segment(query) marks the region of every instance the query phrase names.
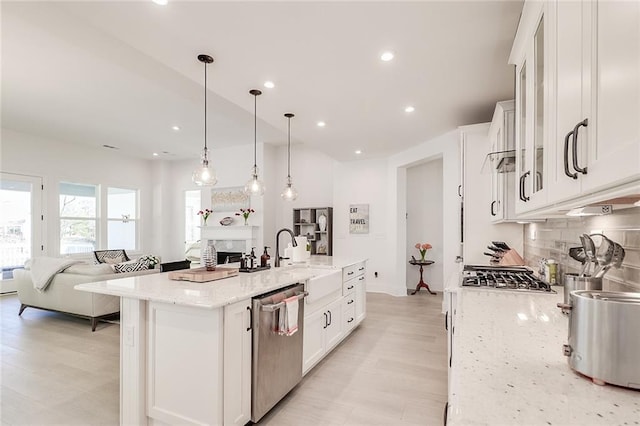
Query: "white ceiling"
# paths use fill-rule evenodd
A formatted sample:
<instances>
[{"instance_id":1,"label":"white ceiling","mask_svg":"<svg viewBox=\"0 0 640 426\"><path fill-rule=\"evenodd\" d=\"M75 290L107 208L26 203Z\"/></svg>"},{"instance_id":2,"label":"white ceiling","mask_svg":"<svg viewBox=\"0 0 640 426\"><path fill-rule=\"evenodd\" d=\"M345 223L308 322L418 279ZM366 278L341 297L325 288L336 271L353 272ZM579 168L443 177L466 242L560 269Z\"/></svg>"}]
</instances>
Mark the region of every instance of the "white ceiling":
<instances>
[{"instance_id":1,"label":"white ceiling","mask_svg":"<svg viewBox=\"0 0 640 426\"><path fill-rule=\"evenodd\" d=\"M172 0L164 7L149 1L125 2L2 2L2 126L62 141L95 145L114 145L126 154L150 159L152 152L166 152L164 159L196 158L203 145L203 66L195 57L202 52L216 58L208 68L209 148L253 143L253 98L247 91L257 87L264 92L258 99L258 142L286 143L286 111L297 114L292 121L292 138L342 161L356 158L354 151L359 148L367 158L389 155L428 140L461 125L490 121L496 101L513 98L514 83L513 68L506 64L523 1L332 2L189 2ZM379 61L383 50L392 50L396 56L392 62ZM275 81L275 89L261 87L265 79ZM406 105L415 105L415 113L403 112ZM315 125L320 119L328 124L322 129ZM181 126L181 132L172 131L171 125Z\"/></svg>"}]
</instances>

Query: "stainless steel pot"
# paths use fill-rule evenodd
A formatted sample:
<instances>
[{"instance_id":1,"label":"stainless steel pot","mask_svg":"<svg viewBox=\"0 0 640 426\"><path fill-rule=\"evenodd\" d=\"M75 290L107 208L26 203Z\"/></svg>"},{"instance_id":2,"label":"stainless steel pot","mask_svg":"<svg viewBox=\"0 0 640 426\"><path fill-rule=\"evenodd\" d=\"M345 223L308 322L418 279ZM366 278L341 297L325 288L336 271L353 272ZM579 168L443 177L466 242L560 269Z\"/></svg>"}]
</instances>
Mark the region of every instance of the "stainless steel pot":
<instances>
[{"instance_id":1,"label":"stainless steel pot","mask_svg":"<svg viewBox=\"0 0 640 426\"><path fill-rule=\"evenodd\" d=\"M564 352L572 369L589 377L597 384L608 383L640 390L640 334L637 329L640 322L640 293L608 292L589 290L581 290L571 293L570 298L571 306L564 308L570 310L568 342L564 347Z\"/></svg>"},{"instance_id":2,"label":"stainless steel pot","mask_svg":"<svg viewBox=\"0 0 640 426\"><path fill-rule=\"evenodd\" d=\"M576 274L568 273L564 275L564 304L570 304L570 292L578 290L602 290L602 277L582 277Z\"/></svg>"}]
</instances>

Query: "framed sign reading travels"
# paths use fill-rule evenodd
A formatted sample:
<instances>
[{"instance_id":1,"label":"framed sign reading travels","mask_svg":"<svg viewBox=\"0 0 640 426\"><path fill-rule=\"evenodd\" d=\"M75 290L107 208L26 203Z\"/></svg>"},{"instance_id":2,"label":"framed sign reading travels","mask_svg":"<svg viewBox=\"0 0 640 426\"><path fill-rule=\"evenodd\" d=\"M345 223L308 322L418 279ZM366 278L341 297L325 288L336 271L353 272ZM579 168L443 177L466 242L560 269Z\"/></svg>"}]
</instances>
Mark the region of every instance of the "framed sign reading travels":
<instances>
[{"instance_id":1,"label":"framed sign reading travels","mask_svg":"<svg viewBox=\"0 0 640 426\"><path fill-rule=\"evenodd\" d=\"M213 189L211 192L211 200L212 210L215 212L231 212L240 210L242 208L250 208L250 198L244 191L244 187L232 187L228 188Z\"/></svg>"},{"instance_id":2,"label":"framed sign reading travels","mask_svg":"<svg viewBox=\"0 0 640 426\"><path fill-rule=\"evenodd\" d=\"M349 230L351 234L365 234L369 233L369 204L359 204L357 205L350 205L350 210L349 217L350 221L349 226Z\"/></svg>"}]
</instances>

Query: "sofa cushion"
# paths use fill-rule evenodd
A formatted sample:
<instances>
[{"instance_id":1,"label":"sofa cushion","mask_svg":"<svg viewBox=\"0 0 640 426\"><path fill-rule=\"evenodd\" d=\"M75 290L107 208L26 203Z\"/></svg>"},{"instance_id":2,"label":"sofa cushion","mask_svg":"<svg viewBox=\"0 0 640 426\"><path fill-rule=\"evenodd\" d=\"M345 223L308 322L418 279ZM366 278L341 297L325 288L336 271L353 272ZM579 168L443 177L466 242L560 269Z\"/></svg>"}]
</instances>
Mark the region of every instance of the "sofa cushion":
<instances>
[{"instance_id":1,"label":"sofa cushion","mask_svg":"<svg viewBox=\"0 0 640 426\"><path fill-rule=\"evenodd\" d=\"M115 273L124 273L145 270L149 270L149 262L142 260L144 261L134 261L121 263L112 265L114 269Z\"/></svg>"},{"instance_id":2,"label":"sofa cushion","mask_svg":"<svg viewBox=\"0 0 640 426\"><path fill-rule=\"evenodd\" d=\"M97 263L106 263L113 264L125 262L130 260L125 251L126 250L120 249L122 250L102 250L93 252Z\"/></svg>"},{"instance_id":3,"label":"sofa cushion","mask_svg":"<svg viewBox=\"0 0 640 426\"><path fill-rule=\"evenodd\" d=\"M75 264L65 269L63 273L67 273L94 276L108 274L113 274L114 270L111 265L107 264L97 264L97 265L85 263Z\"/></svg>"}]
</instances>

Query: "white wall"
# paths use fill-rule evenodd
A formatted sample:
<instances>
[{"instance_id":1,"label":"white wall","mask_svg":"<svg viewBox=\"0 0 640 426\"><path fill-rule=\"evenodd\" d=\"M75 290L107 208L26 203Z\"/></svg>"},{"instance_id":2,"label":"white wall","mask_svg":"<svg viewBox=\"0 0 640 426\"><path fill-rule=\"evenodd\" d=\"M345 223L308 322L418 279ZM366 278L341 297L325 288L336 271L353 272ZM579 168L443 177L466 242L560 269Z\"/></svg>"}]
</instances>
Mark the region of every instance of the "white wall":
<instances>
[{"instance_id":1,"label":"white wall","mask_svg":"<svg viewBox=\"0 0 640 426\"><path fill-rule=\"evenodd\" d=\"M419 259L419 252L415 247L415 243L429 243L434 247L427 251L426 258L436 262L432 265L424 267L424 279L431 289L443 290L443 234L443 210L442 206L443 192L442 157L428 162L407 168L406 175L407 189L406 206L407 218L406 224L407 232L407 242L405 259L410 259L412 255ZM411 265L406 261L406 287L414 290L419 280L419 267Z\"/></svg>"},{"instance_id":2,"label":"white wall","mask_svg":"<svg viewBox=\"0 0 640 426\"><path fill-rule=\"evenodd\" d=\"M397 277L394 273L392 260L393 256L393 240L389 236L390 224L389 215L393 200L389 198L391 191L388 181L388 164L386 159L377 159L335 163L334 174L335 184L333 188L334 228L334 255L349 258L359 257L368 258L367 269L367 283L368 291L381 292L389 292L397 283ZM350 204L369 204L369 234L349 234L349 208ZM374 277L377 271L378 277Z\"/></svg>"},{"instance_id":3,"label":"white wall","mask_svg":"<svg viewBox=\"0 0 640 426\"><path fill-rule=\"evenodd\" d=\"M296 201L284 201L280 195L285 186L287 173L287 145L281 145L275 148L274 178L276 182L273 194L276 214L275 221L275 226L271 235L273 239L271 255L275 252L275 232L280 229L285 228L293 229L293 208L333 207L334 167L335 160L323 153L300 144L293 144L291 148L291 174L294 188L299 192ZM286 236L281 236L281 245L285 245L289 242Z\"/></svg>"},{"instance_id":4,"label":"white wall","mask_svg":"<svg viewBox=\"0 0 640 426\"><path fill-rule=\"evenodd\" d=\"M60 181L76 183L96 184L126 188L138 188L140 192L141 239L140 244L141 253L149 253L158 254L164 257L162 246L156 245L158 241L152 237L153 217L158 214L153 203L152 161L124 157L116 151L98 147L92 147L47 139L2 128L1 132L2 140L0 151L1 168L3 172L39 176L43 178L43 212L45 216L45 226L43 230L45 250L43 254L56 257L59 253L59 238L58 185Z\"/></svg>"}]
</instances>

